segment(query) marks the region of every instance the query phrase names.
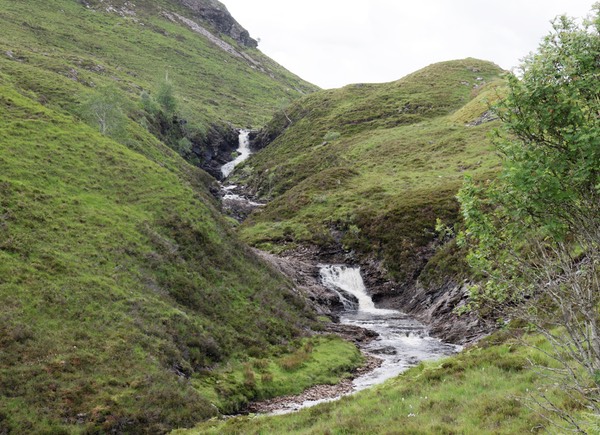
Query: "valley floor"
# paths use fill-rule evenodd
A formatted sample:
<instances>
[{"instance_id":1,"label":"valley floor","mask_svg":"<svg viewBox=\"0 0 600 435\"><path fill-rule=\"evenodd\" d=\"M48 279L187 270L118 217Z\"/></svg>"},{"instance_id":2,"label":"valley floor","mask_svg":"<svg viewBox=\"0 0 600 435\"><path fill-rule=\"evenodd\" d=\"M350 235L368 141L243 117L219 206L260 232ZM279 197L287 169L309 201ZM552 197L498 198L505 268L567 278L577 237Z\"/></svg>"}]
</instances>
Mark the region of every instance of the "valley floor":
<instances>
[{"instance_id":1,"label":"valley floor","mask_svg":"<svg viewBox=\"0 0 600 435\"><path fill-rule=\"evenodd\" d=\"M542 433L551 430L563 430L548 421L547 417L557 422L555 416L535 411L542 375L531 368L528 361L548 363L542 353L533 350L532 346L544 345L543 340L534 336L525 339L507 338L505 333L498 333L456 356L435 362L423 363L384 384L331 403L325 403L289 415L270 417L255 415L224 420L213 419L188 431L174 431L175 435L210 434L391 434L488 434ZM569 398L549 387L544 392L563 404L568 404Z\"/></svg>"}]
</instances>

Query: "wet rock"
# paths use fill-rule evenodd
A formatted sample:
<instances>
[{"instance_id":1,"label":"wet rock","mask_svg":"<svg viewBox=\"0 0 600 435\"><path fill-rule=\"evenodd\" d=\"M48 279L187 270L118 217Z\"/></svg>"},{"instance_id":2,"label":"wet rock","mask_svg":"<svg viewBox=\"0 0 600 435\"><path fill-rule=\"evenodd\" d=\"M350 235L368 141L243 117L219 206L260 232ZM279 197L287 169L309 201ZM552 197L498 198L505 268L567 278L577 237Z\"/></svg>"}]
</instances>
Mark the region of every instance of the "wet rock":
<instances>
[{"instance_id":1,"label":"wet rock","mask_svg":"<svg viewBox=\"0 0 600 435\"><path fill-rule=\"evenodd\" d=\"M254 210L265 206L266 204L259 201L243 187L234 186L223 186L217 196L221 199L222 208L224 213L242 223Z\"/></svg>"},{"instance_id":2,"label":"wet rock","mask_svg":"<svg viewBox=\"0 0 600 435\"><path fill-rule=\"evenodd\" d=\"M221 167L226 163L232 160L232 155L238 147L239 143L239 134L238 130L228 125L212 125L205 137L193 138L193 142L192 153L200 162L199 166L218 180L222 179Z\"/></svg>"},{"instance_id":3,"label":"wet rock","mask_svg":"<svg viewBox=\"0 0 600 435\"><path fill-rule=\"evenodd\" d=\"M339 296L336 292L327 288L321 284L319 273L319 269L317 265L303 260L293 256L280 257L258 250L254 250L258 256L270 264L277 270L287 276L292 282L296 291L302 295L308 300L319 315L326 315L335 318L335 313L343 310L344 308Z\"/></svg>"},{"instance_id":4,"label":"wet rock","mask_svg":"<svg viewBox=\"0 0 600 435\"><path fill-rule=\"evenodd\" d=\"M367 262L363 269L366 283L373 295L373 299L378 307L397 309L412 316L427 325L430 334L447 342L462 345L468 345L474 343L493 330L494 325L487 322L474 313L456 314L456 309L465 305L468 295L468 283L462 282L458 283L454 281L452 277L448 277L443 284L426 286L418 280L402 284L391 281L385 279L385 275L381 275L383 269L374 262Z\"/></svg>"},{"instance_id":5,"label":"wet rock","mask_svg":"<svg viewBox=\"0 0 600 435\"><path fill-rule=\"evenodd\" d=\"M337 323L327 324L326 331L337 335L360 346L361 345L368 343L378 337L377 332L352 325Z\"/></svg>"}]
</instances>

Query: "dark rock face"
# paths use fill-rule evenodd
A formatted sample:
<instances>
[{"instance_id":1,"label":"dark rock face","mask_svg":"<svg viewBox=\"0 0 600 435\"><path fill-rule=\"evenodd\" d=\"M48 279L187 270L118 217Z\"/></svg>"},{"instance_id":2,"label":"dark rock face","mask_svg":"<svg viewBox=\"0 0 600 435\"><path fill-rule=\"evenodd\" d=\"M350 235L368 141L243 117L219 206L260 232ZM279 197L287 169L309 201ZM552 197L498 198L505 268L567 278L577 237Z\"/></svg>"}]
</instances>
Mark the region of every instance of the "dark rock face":
<instances>
[{"instance_id":1,"label":"dark rock face","mask_svg":"<svg viewBox=\"0 0 600 435\"><path fill-rule=\"evenodd\" d=\"M441 286L432 288L427 288L417 281L413 285L397 290L378 292L382 289L376 289L373 298L379 306L398 309L416 318L428 326L431 334L447 342L465 345L472 344L493 330L493 326L472 313L457 315L454 310L464 305L467 299L468 291L468 283L457 283L450 280Z\"/></svg>"},{"instance_id":2,"label":"dark rock face","mask_svg":"<svg viewBox=\"0 0 600 435\"><path fill-rule=\"evenodd\" d=\"M249 32L242 27L231 15L225 6L221 3L215 0L178 0L179 3L187 8L193 13L194 17L199 18L208 23L216 30L221 33L229 36L243 46L251 48L257 48L258 42L249 36Z\"/></svg>"},{"instance_id":3,"label":"dark rock face","mask_svg":"<svg viewBox=\"0 0 600 435\"><path fill-rule=\"evenodd\" d=\"M194 145L191 152L200 160L199 166L219 181L222 177L221 167L226 163L232 160L232 153L239 147L239 132L232 127L223 125L212 125L206 136L198 140L194 140Z\"/></svg>"},{"instance_id":4,"label":"dark rock face","mask_svg":"<svg viewBox=\"0 0 600 435\"><path fill-rule=\"evenodd\" d=\"M317 265L308 261L304 261L296 256L280 257L258 250L254 250L258 255L280 272L287 276L292 282L296 291L307 299L319 315L326 315L336 320L338 315L334 314L344 310L344 306L338 294L322 285L319 274L319 269Z\"/></svg>"},{"instance_id":5,"label":"dark rock face","mask_svg":"<svg viewBox=\"0 0 600 435\"><path fill-rule=\"evenodd\" d=\"M401 284L385 279L385 271L379 262L371 260L363 263L362 268L363 279L377 307L397 309L412 316L427 325L431 334L447 342L464 345L472 344L493 330L493 326L473 313L459 315L454 311L466 304L468 293L468 282L456 282L451 276L447 277L443 284L425 286L418 280Z\"/></svg>"}]
</instances>

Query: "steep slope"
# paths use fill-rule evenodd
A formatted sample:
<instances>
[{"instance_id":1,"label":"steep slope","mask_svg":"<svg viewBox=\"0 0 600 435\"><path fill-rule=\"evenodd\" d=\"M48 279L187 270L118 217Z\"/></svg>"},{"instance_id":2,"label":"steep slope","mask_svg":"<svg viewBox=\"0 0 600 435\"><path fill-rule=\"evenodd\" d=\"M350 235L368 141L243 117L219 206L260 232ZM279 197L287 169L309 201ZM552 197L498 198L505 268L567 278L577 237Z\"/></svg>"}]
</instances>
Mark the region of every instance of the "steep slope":
<instances>
[{"instance_id":1,"label":"steep slope","mask_svg":"<svg viewBox=\"0 0 600 435\"><path fill-rule=\"evenodd\" d=\"M317 322L289 282L240 243L209 191L215 181L207 173L185 162L169 145L171 139L188 139L201 157L210 141L238 141L233 127L260 124L281 98L293 99L315 88L295 77L256 51L235 22L228 27L220 22L229 19L219 2L142 1L138 2L53 0L0 3L0 433L163 433L175 427L186 427L217 413L216 403L235 409L255 395L283 394L320 379L336 380L361 361L354 345L331 338L306 342L302 339ZM293 356L305 347L303 361L335 349L345 355L324 368L313 362L303 382L281 383L275 392L259 383L236 382L234 374L217 372L240 366L240 374L255 376L242 365L253 358L272 365L291 352ZM168 105L149 113L147 93L157 99L167 71L175 89L177 110L168 114ZM280 376L285 380L295 376L292 369ZM212 5L213 9L194 9L197 5Z\"/></svg>"},{"instance_id":2,"label":"steep slope","mask_svg":"<svg viewBox=\"0 0 600 435\"><path fill-rule=\"evenodd\" d=\"M174 165L170 171L102 136L72 118L57 113L19 94L2 78L0 88L0 320L0 427L18 432L41 432L47 426L81 423L80 428L160 431L173 425L184 426L214 413L214 408L183 380L237 353L246 353L249 348L268 350L270 346L297 334L310 323L310 315L283 279L260 262L232 236L203 187L203 174L184 163L177 156L147 134L144 145L164 150L164 161Z\"/></svg>"},{"instance_id":3,"label":"steep slope","mask_svg":"<svg viewBox=\"0 0 600 435\"><path fill-rule=\"evenodd\" d=\"M393 83L378 85L359 84L315 93L302 99L285 113L279 113L255 139L256 148L266 147L247 162L237 173L237 181L249 185L257 195L273 199L268 206L251 216L241 228L242 237L253 245L273 250L292 250L299 246L316 246L316 254L325 260L360 262L367 267L367 276L378 300L418 314L429 323L442 314L451 316L452 309L462 298L463 267L461 257L453 243L442 245L435 231L436 218L452 226L457 220L457 204L454 197L466 173L483 176L495 171L498 163L491 153L488 133L493 123L488 123L487 102L498 98L502 70L493 63L472 59L435 64ZM467 340L463 330L445 331L446 338L461 341Z\"/></svg>"},{"instance_id":4,"label":"steep slope","mask_svg":"<svg viewBox=\"0 0 600 435\"><path fill-rule=\"evenodd\" d=\"M16 86L35 93L40 102L76 113L81 111L80 103L101 93L103 87L110 86L122 94L129 106L124 108L128 115L175 148L184 136L190 143L182 153L189 159L208 169L222 163L237 146L237 140L233 127L259 126L265 123L278 105L314 91L316 87L301 80L261 53L244 30L219 2L203 0L168 0L131 2L118 0L60 0L15 2L0 0L0 70L16 79ZM140 101L143 95L158 96L167 76L178 99L177 113L158 120ZM209 164L214 158L221 159L214 165Z\"/></svg>"}]
</instances>

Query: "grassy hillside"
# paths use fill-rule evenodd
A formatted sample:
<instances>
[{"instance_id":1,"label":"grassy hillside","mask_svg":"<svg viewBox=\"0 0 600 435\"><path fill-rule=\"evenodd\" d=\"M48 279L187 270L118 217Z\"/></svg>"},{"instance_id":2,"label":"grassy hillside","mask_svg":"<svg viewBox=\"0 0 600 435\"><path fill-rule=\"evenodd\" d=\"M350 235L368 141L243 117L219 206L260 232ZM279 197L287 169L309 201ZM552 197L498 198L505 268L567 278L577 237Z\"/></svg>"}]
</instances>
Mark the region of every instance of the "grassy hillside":
<instances>
[{"instance_id":1,"label":"grassy hillside","mask_svg":"<svg viewBox=\"0 0 600 435\"><path fill-rule=\"evenodd\" d=\"M18 79L18 86L36 93L42 102L73 110L84 92L93 92L97 86L108 83L115 84L133 99L137 99L142 91L155 92L167 73L181 99L183 116L192 124L202 126L220 120L230 122L237 126L260 125L268 120L280 100L292 100L316 88L293 75L255 49L239 45L226 35L217 35L252 60L225 51L181 21L171 19L173 13L190 18L210 29L207 24L193 17L192 12L175 0L125 2L121 1L30 0L18 2L2 0L0 4L0 70Z\"/></svg>"},{"instance_id":2,"label":"grassy hillside","mask_svg":"<svg viewBox=\"0 0 600 435\"><path fill-rule=\"evenodd\" d=\"M435 64L392 83L377 85L357 84L340 89L317 92L299 101L285 114L279 113L258 137L259 142L270 142L267 147L247 162L237 174L238 180L248 184L261 196L274 198L269 205L246 221L241 230L242 237L253 245L275 250L292 248L298 244L315 244L326 250L341 248L371 254L383 260L393 278L404 281L414 279L424 266L423 253L435 238L434 228L437 217L450 224L456 220L457 206L454 197L466 172L482 177L495 171L498 163L492 155L488 134L494 123L480 123L480 118L487 110L487 103L497 99L502 71L493 63L472 59Z\"/></svg>"},{"instance_id":3,"label":"grassy hillside","mask_svg":"<svg viewBox=\"0 0 600 435\"><path fill-rule=\"evenodd\" d=\"M262 358L295 350L289 342L313 322L303 302L282 278L254 257L231 233L206 191L203 172L190 166L148 134L139 137L139 143L161 154L162 166L102 136L81 122L45 107L18 92L7 77L0 74L0 396L0 428L21 433L70 427L77 432L92 429L160 432L174 426L188 425L216 413L215 407L192 385L210 375L210 367L231 359ZM340 375L349 359L342 358L329 368ZM356 355L349 354L350 366L357 363ZM338 344L340 351L354 346ZM247 400L251 393L233 403Z\"/></svg>"},{"instance_id":4,"label":"grassy hillside","mask_svg":"<svg viewBox=\"0 0 600 435\"><path fill-rule=\"evenodd\" d=\"M177 115L159 120L206 135L210 125L229 122L239 126L264 122L280 99L292 99L314 89L261 54L220 34L222 39L254 60L231 54L164 13L193 16L179 1L136 1L133 14L123 12L131 2L53 1L0 2L0 433L162 433L174 427L189 426L218 412L217 408L235 410L252 398L294 392L317 381L340 379L361 360L354 345L333 338L303 339L317 322L287 281L257 258L232 232L230 222L223 218L207 188L214 182L206 173L186 163L180 156L158 139L155 126L143 122L149 116L141 101L142 90L156 96L167 71L177 96ZM282 381L277 392L259 382L227 382L227 388L216 388L229 379L231 370L247 375L243 362L257 360ZM109 104L110 119L119 129L101 136L96 122L85 123L84 108L91 101ZM300 353L304 356L299 366L278 374L277 363ZM344 356L334 361L328 356L333 348ZM296 381L296 369L305 371L301 382Z\"/></svg>"}]
</instances>

